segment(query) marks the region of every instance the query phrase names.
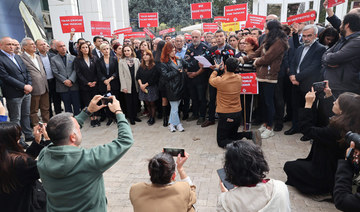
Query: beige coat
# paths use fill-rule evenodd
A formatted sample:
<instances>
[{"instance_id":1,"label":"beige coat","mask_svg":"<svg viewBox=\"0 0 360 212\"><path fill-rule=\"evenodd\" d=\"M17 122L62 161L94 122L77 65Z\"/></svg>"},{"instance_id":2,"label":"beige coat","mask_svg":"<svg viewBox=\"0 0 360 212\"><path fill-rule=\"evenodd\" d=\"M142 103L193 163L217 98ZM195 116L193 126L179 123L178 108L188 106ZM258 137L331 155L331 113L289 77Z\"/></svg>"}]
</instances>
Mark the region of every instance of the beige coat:
<instances>
[{"instance_id":1,"label":"beige coat","mask_svg":"<svg viewBox=\"0 0 360 212\"><path fill-rule=\"evenodd\" d=\"M38 62L40 69L41 70L38 69L28 56L24 53L19 57L21 57L27 69L31 76L32 80L32 85L33 89L31 94L34 95L41 95L48 91L48 84L45 70L41 59L39 55L35 54L34 54Z\"/></svg>"},{"instance_id":2,"label":"beige coat","mask_svg":"<svg viewBox=\"0 0 360 212\"><path fill-rule=\"evenodd\" d=\"M186 182L174 182L176 183L165 185L158 185L143 183L138 183L132 186L130 190L130 200L133 206L135 212L195 212L193 206L196 202L196 198L195 185L191 186Z\"/></svg>"},{"instance_id":3,"label":"beige coat","mask_svg":"<svg viewBox=\"0 0 360 212\"><path fill-rule=\"evenodd\" d=\"M121 87L121 92L123 89L127 89L128 92L126 93L131 94L132 82L129 68L126 62L126 59L124 58L119 60L119 76ZM140 61L136 58L134 58L134 77L136 78L136 75L138 70L140 66ZM138 93L139 89L139 84L138 84L136 79L133 81L135 81L136 90Z\"/></svg>"}]
</instances>

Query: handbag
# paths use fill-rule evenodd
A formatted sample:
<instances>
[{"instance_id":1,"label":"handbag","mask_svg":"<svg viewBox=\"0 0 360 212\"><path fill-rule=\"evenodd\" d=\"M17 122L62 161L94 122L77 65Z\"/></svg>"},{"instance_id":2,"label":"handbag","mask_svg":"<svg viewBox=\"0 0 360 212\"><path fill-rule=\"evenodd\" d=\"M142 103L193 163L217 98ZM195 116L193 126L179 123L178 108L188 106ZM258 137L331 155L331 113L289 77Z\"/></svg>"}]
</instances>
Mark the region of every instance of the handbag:
<instances>
[{"instance_id":1,"label":"handbag","mask_svg":"<svg viewBox=\"0 0 360 212\"><path fill-rule=\"evenodd\" d=\"M30 202L30 206L34 212L46 212L46 193L43 187L42 183L37 180L36 180L34 184L32 185L32 189Z\"/></svg>"}]
</instances>

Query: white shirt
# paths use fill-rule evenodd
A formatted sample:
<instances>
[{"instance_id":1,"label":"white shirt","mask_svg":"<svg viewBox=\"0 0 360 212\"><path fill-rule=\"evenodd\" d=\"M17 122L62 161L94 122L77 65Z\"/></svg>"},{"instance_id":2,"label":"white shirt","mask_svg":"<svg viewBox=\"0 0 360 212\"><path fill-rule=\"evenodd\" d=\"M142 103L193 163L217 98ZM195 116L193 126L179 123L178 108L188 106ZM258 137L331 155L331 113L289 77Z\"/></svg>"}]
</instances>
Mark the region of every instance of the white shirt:
<instances>
[{"instance_id":1,"label":"white shirt","mask_svg":"<svg viewBox=\"0 0 360 212\"><path fill-rule=\"evenodd\" d=\"M53 79L54 77L52 72L50 62L49 57L45 52L45 55L44 55L40 53L39 54L41 59L43 63L44 67L47 77L48 81L49 79Z\"/></svg>"},{"instance_id":2,"label":"white shirt","mask_svg":"<svg viewBox=\"0 0 360 212\"><path fill-rule=\"evenodd\" d=\"M103 55L102 54L100 50L96 48L95 49L99 58Z\"/></svg>"},{"instance_id":3,"label":"white shirt","mask_svg":"<svg viewBox=\"0 0 360 212\"><path fill-rule=\"evenodd\" d=\"M32 56L25 51L24 50L25 55L29 57L30 59L34 64L37 69L40 70L40 66L37 59L35 54Z\"/></svg>"}]
</instances>

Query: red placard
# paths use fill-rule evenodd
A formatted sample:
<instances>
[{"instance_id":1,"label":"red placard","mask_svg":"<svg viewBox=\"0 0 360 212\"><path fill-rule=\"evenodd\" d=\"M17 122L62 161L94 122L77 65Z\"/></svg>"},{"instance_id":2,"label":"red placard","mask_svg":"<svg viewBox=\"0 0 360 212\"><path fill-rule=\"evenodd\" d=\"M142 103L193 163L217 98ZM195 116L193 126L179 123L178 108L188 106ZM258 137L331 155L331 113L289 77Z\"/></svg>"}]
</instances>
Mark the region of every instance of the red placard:
<instances>
[{"instance_id":1,"label":"red placard","mask_svg":"<svg viewBox=\"0 0 360 212\"><path fill-rule=\"evenodd\" d=\"M224 16L228 19L225 21L229 22L233 22L246 21L247 15L247 3L243 4L241 4L226 6L224 8Z\"/></svg>"},{"instance_id":2,"label":"red placard","mask_svg":"<svg viewBox=\"0 0 360 212\"><path fill-rule=\"evenodd\" d=\"M264 25L266 20L266 16L262 16L258 15L248 14L248 18L246 23L246 27L249 28L256 28L263 29L264 27Z\"/></svg>"},{"instance_id":3,"label":"red placard","mask_svg":"<svg viewBox=\"0 0 360 212\"><path fill-rule=\"evenodd\" d=\"M145 32L132 32L130 33L124 33L124 39L135 38L144 38L146 37Z\"/></svg>"},{"instance_id":4,"label":"red placard","mask_svg":"<svg viewBox=\"0 0 360 212\"><path fill-rule=\"evenodd\" d=\"M119 35L117 34L131 33L132 32L132 28L130 27L128 27L126 28L114 30L114 34Z\"/></svg>"},{"instance_id":5,"label":"red placard","mask_svg":"<svg viewBox=\"0 0 360 212\"><path fill-rule=\"evenodd\" d=\"M62 32L64 33L77 32L85 32L84 27L84 25L83 16L60 16L60 23L62 28Z\"/></svg>"},{"instance_id":6,"label":"red placard","mask_svg":"<svg viewBox=\"0 0 360 212\"><path fill-rule=\"evenodd\" d=\"M112 36L111 31L111 26L110 22L100 21L91 21L91 30L92 36L101 35L101 36L110 37Z\"/></svg>"},{"instance_id":7,"label":"red placard","mask_svg":"<svg viewBox=\"0 0 360 212\"><path fill-rule=\"evenodd\" d=\"M242 81L241 94L258 94L258 83L256 79L256 73L243 73L241 74L240 74L242 78Z\"/></svg>"},{"instance_id":8,"label":"red placard","mask_svg":"<svg viewBox=\"0 0 360 212\"><path fill-rule=\"evenodd\" d=\"M203 23L203 31L206 32L213 32L213 33L217 31L218 27L218 24L216 23Z\"/></svg>"},{"instance_id":9,"label":"red placard","mask_svg":"<svg viewBox=\"0 0 360 212\"><path fill-rule=\"evenodd\" d=\"M282 25L289 25L288 22L281 22Z\"/></svg>"},{"instance_id":10,"label":"red placard","mask_svg":"<svg viewBox=\"0 0 360 212\"><path fill-rule=\"evenodd\" d=\"M158 27L158 13L139 13L138 16L139 28L152 27Z\"/></svg>"},{"instance_id":11,"label":"red placard","mask_svg":"<svg viewBox=\"0 0 360 212\"><path fill-rule=\"evenodd\" d=\"M214 22L227 22L226 19L226 17L222 16L217 16L215 17L214 18Z\"/></svg>"},{"instance_id":12,"label":"red placard","mask_svg":"<svg viewBox=\"0 0 360 212\"><path fill-rule=\"evenodd\" d=\"M328 8L330 8L341 4L345 3L345 0L328 0Z\"/></svg>"},{"instance_id":13,"label":"red placard","mask_svg":"<svg viewBox=\"0 0 360 212\"><path fill-rule=\"evenodd\" d=\"M211 2L206 2L202 3L197 3L191 4L191 19L207 19L212 18L212 6Z\"/></svg>"},{"instance_id":14,"label":"red placard","mask_svg":"<svg viewBox=\"0 0 360 212\"><path fill-rule=\"evenodd\" d=\"M293 22L300 23L308 21L315 20L316 18L316 13L315 11L311 11L311 12L304 13L288 17L287 21L290 26Z\"/></svg>"},{"instance_id":15,"label":"red placard","mask_svg":"<svg viewBox=\"0 0 360 212\"><path fill-rule=\"evenodd\" d=\"M155 34L154 36L148 28L144 28L143 30L151 39L155 38Z\"/></svg>"},{"instance_id":16,"label":"red placard","mask_svg":"<svg viewBox=\"0 0 360 212\"><path fill-rule=\"evenodd\" d=\"M187 34L185 36L185 40L192 40L192 39L191 35Z\"/></svg>"},{"instance_id":17,"label":"red placard","mask_svg":"<svg viewBox=\"0 0 360 212\"><path fill-rule=\"evenodd\" d=\"M174 29L176 28L170 28L165 30L159 31L159 35L165 34L177 31Z\"/></svg>"}]
</instances>

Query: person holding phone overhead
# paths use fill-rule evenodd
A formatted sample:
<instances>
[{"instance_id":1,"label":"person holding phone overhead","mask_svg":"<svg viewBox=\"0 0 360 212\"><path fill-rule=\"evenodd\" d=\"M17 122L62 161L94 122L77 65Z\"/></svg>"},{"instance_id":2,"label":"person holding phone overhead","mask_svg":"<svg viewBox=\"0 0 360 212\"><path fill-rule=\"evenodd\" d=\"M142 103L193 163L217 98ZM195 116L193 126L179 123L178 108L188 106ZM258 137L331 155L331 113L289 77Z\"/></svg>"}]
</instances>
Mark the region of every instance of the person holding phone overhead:
<instances>
[{"instance_id":1,"label":"person holding phone overhead","mask_svg":"<svg viewBox=\"0 0 360 212\"><path fill-rule=\"evenodd\" d=\"M265 175L269 170L268 164L264 157L263 153L260 147L249 142L239 140L231 143L226 146L225 161L224 168L226 175L226 180L233 184L235 187L228 191L224 186L222 182L220 182L220 187L222 192L218 198L217 209L218 212L233 211L252 211L271 212L276 211L287 212L291 212L289 196L287 186L281 181L270 179L265 179L266 175Z\"/></svg>"},{"instance_id":2,"label":"person holding phone overhead","mask_svg":"<svg viewBox=\"0 0 360 212\"><path fill-rule=\"evenodd\" d=\"M196 202L196 188L184 170L183 166L189 157L189 154L185 152L185 157L177 156L176 165L172 156L167 153L163 152L156 155L151 159L149 160L148 169L152 184L145 183L143 182L132 185L129 193L131 202L133 206L134 212L146 212L150 211L163 212L196 212L193 206ZM182 181L176 183L175 179L176 175L175 168L176 167Z\"/></svg>"}]
</instances>

